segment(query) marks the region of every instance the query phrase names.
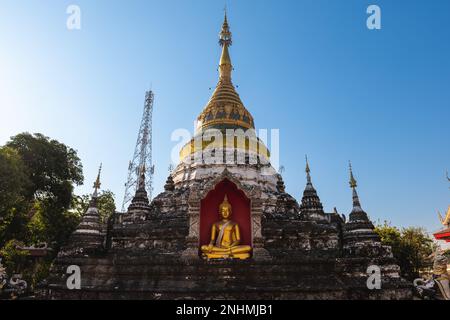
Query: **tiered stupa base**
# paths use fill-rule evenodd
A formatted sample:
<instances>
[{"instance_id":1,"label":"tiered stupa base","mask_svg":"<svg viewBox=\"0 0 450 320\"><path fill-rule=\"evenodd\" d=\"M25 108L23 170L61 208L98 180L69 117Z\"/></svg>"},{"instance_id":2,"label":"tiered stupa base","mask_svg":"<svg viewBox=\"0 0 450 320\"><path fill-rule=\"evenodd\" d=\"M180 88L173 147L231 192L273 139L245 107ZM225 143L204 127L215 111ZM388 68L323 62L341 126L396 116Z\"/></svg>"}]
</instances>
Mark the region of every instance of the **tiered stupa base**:
<instances>
[{"instance_id":1,"label":"tiered stupa base","mask_svg":"<svg viewBox=\"0 0 450 320\"><path fill-rule=\"evenodd\" d=\"M400 278L398 269L388 247L377 244L363 246L364 252L358 252L359 257L345 256L339 234L339 220L335 215L330 223L319 223L312 221L303 221L293 215L289 218L282 212L272 212L269 217L264 216L262 220L262 235L264 239L264 247L269 259L240 261L236 260L202 260L198 254L187 256L189 228L187 206L183 197L186 193L176 190L164 192L153 201L151 217L144 221L139 218L136 222L116 223L112 231L112 246L109 250L64 254L64 249L55 262L44 297L54 299L410 299L412 295L411 284ZM369 290L367 286L367 266L376 264L382 269L382 290ZM67 267L74 264L81 267L81 290L68 290L66 286ZM282 194L278 194L278 209L283 208Z\"/></svg>"}]
</instances>

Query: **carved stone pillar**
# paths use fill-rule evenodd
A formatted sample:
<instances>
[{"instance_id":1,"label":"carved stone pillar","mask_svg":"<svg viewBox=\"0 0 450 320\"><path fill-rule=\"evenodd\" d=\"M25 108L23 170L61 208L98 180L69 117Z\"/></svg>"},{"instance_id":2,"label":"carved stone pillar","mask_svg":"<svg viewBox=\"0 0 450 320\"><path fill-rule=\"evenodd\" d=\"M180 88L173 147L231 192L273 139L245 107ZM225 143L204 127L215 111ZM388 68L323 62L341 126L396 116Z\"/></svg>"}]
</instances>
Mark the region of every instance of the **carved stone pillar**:
<instances>
[{"instance_id":1,"label":"carved stone pillar","mask_svg":"<svg viewBox=\"0 0 450 320\"><path fill-rule=\"evenodd\" d=\"M186 239L186 243L187 247L182 254L182 258L187 261L192 260L196 260L200 259L199 254L199 242L200 220L200 199L194 194L198 193L194 189L192 193L191 191L191 196L188 202L189 206L188 210L189 220L189 233Z\"/></svg>"},{"instance_id":2,"label":"carved stone pillar","mask_svg":"<svg viewBox=\"0 0 450 320\"><path fill-rule=\"evenodd\" d=\"M270 255L268 251L264 247L264 239L262 235L262 201L258 198L254 199L251 199L251 223L252 227L253 249L253 259L257 261L263 261L270 260Z\"/></svg>"}]
</instances>

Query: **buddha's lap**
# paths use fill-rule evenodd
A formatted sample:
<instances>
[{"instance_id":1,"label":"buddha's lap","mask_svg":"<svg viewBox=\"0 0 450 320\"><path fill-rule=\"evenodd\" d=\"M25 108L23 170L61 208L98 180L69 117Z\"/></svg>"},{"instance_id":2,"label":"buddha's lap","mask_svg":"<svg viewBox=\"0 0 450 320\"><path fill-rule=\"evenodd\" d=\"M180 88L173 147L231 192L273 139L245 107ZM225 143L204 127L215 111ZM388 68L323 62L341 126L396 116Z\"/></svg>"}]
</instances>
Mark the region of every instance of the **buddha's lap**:
<instances>
[{"instance_id":1,"label":"buddha's lap","mask_svg":"<svg viewBox=\"0 0 450 320\"><path fill-rule=\"evenodd\" d=\"M217 246L210 247L207 245L203 245L201 248L202 251L211 252L234 252L239 251L237 252L250 251L251 249L251 247L247 245L240 245L234 246L227 248L215 247Z\"/></svg>"}]
</instances>

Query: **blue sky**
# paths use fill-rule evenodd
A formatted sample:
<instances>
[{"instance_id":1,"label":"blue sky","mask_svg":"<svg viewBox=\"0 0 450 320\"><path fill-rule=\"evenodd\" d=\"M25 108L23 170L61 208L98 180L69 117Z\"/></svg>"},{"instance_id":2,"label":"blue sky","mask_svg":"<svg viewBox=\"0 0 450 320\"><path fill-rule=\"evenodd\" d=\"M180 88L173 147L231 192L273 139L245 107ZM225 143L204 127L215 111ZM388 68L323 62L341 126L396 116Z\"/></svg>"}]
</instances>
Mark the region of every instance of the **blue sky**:
<instances>
[{"instance_id":1,"label":"blue sky","mask_svg":"<svg viewBox=\"0 0 450 320\"><path fill-rule=\"evenodd\" d=\"M305 184L304 154L309 156L314 183L327 212L335 206L346 215L351 209L351 192L348 186L348 160L352 160L363 206L373 220L388 220L398 226L423 226L432 231L440 228L436 210L445 211L450 202L450 185L445 179L445 170L450 168L450 26L448 22L450 1L320 0L289 1L226 1L234 42L230 52L235 69L233 78L244 103L254 117L257 128L280 128L280 163L285 166L284 178L288 191L299 200ZM172 130L179 128L192 129L194 120L205 105L217 80L217 66L221 49L217 43L225 1L198 0L194 1L0 1L0 145L21 131L41 132L76 149L84 165L85 185L77 189L78 193L90 192L99 163L103 162L102 188L113 190L120 207L127 173L127 165L132 155L142 112L145 90L152 86L155 93L154 126L155 193L160 192L167 176L171 150L176 143L170 140ZM371 4L379 4L382 14L382 30L371 31L366 28L366 9ZM66 28L66 9L71 3L81 7L82 30L70 31Z\"/></svg>"}]
</instances>

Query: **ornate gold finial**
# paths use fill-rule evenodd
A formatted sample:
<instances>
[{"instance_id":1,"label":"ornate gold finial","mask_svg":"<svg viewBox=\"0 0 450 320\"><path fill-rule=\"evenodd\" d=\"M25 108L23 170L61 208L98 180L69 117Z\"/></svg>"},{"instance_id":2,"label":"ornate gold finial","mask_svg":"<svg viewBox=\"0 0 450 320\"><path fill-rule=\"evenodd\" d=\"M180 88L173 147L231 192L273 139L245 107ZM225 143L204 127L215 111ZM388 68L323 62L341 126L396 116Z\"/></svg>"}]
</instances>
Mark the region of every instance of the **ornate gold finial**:
<instances>
[{"instance_id":1,"label":"ornate gold finial","mask_svg":"<svg viewBox=\"0 0 450 320\"><path fill-rule=\"evenodd\" d=\"M228 201L228 200L226 193L223 201L219 206L219 210L222 211L222 208L226 207L227 208L231 211L231 205Z\"/></svg>"},{"instance_id":2,"label":"ornate gold finial","mask_svg":"<svg viewBox=\"0 0 450 320\"><path fill-rule=\"evenodd\" d=\"M219 67L220 80L226 83L231 82L231 73L233 69L229 52L228 47L232 45L232 35L228 23L226 12L225 13L224 20L221 31L219 35L219 43L222 48L222 52L220 60Z\"/></svg>"},{"instance_id":3,"label":"ornate gold finial","mask_svg":"<svg viewBox=\"0 0 450 320\"><path fill-rule=\"evenodd\" d=\"M94 181L94 185L93 187L95 190L95 192L99 189L101 185L100 178L102 167L102 162L99 167L98 173L95 183Z\"/></svg>"},{"instance_id":4,"label":"ornate gold finial","mask_svg":"<svg viewBox=\"0 0 450 320\"><path fill-rule=\"evenodd\" d=\"M96 199L98 196L98 191L101 185L100 178L102 168L102 164L101 162L98 172L98 174L93 186L94 190L93 195L92 193L91 205L95 206Z\"/></svg>"},{"instance_id":5,"label":"ornate gold finial","mask_svg":"<svg viewBox=\"0 0 450 320\"><path fill-rule=\"evenodd\" d=\"M350 178L350 179L349 183L351 188L355 189L357 186L357 182L353 175L351 161L349 161Z\"/></svg>"},{"instance_id":6,"label":"ornate gold finial","mask_svg":"<svg viewBox=\"0 0 450 320\"><path fill-rule=\"evenodd\" d=\"M221 31L219 35L219 44L222 46L231 46L232 44L232 34L230 31L229 24L228 24L226 8L225 6L224 13L224 20Z\"/></svg>"}]
</instances>

